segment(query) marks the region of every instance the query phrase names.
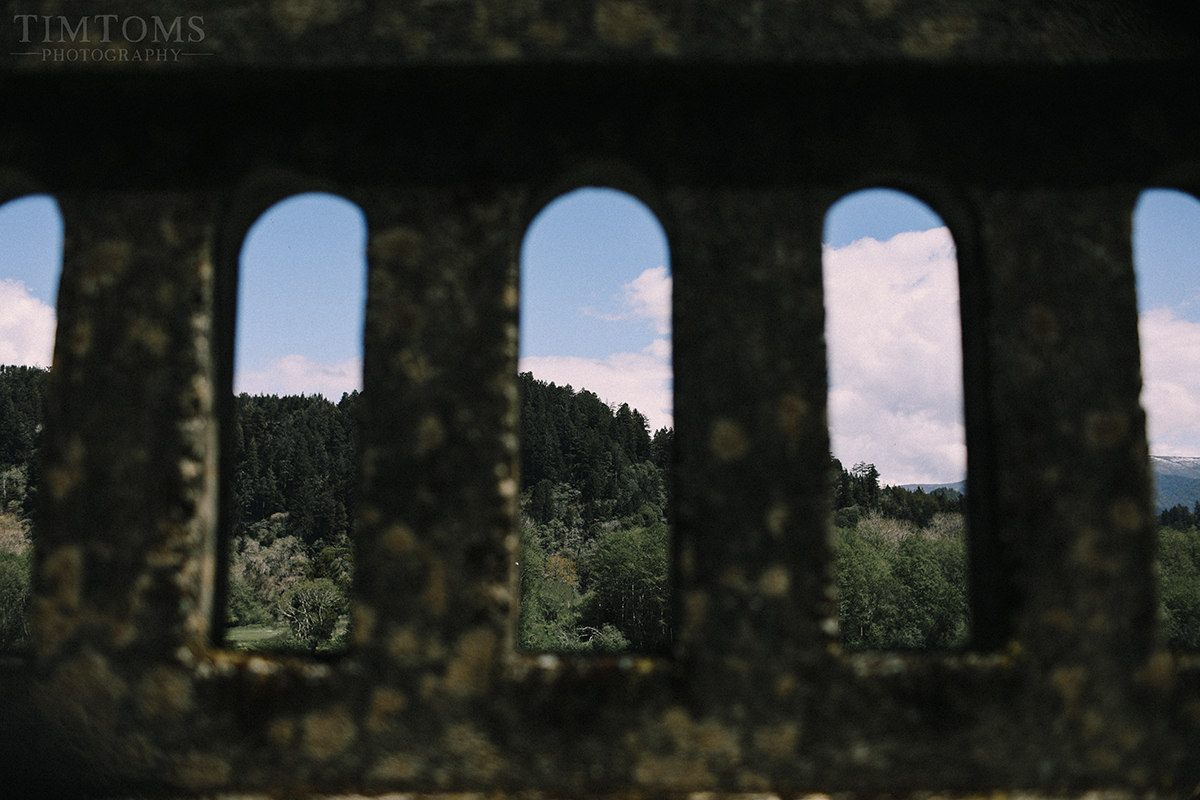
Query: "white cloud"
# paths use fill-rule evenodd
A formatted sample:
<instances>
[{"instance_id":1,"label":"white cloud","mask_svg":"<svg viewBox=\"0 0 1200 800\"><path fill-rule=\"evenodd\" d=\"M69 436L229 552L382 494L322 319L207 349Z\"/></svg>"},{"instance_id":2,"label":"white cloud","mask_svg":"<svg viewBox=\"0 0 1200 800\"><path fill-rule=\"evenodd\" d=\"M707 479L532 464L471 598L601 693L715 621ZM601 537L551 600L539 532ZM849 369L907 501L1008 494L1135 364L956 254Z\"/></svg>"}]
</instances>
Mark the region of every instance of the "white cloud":
<instances>
[{"instance_id":1,"label":"white cloud","mask_svg":"<svg viewBox=\"0 0 1200 800\"><path fill-rule=\"evenodd\" d=\"M847 466L858 461L875 462L885 483L950 482L965 475L964 431L961 416L961 340L953 242L946 228L903 234L882 243L868 238L842 248L825 250L825 282L830 379L829 412L834 453ZM1139 320L1144 385L1142 394L1151 452L1157 455L1200 456L1200 323L1181 318L1175 309L1164 307L1141 312Z\"/></svg>"},{"instance_id":2,"label":"white cloud","mask_svg":"<svg viewBox=\"0 0 1200 800\"><path fill-rule=\"evenodd\" d=\"M362 361L356 358L329 364L318 362L299 354L292 354L272 361L262 371L239 370L234 376L234 394L246 393L254 395L302 395L321 394L333 402L340 400L342 394L361 389Z\"/></svg>"},{"instance_id":3,"label":"white cloud","mask_svg":"<svg viewBox=\"0 0 1200 800\"><path fill-rule=\"evenodd\" d=\"M570 384L576 391L586 389L597 394L602 400L629 404L647 417L652 430L673 425L672 410L672 369L670 365L670 341L658 338L640 353L617 353L602 359L562 356L521 358L519 370L532 372L537 379L562 385ZM271 361L262 371L239 370L235 376L234 393L289 395L307 395L318 393L335 402L346 392L361 390L361 360L353 359L324 365L298 353Z\"/></svg>"},{"instance_id":4,"label":"white cloud","mask_svg":"<svg viewBox=\"0 0 1200 800\"><path fill-rule=\"evenodd\" d=\"M672 278L668 273L665 265L647 269L631 282L622 285L623 295L621 299L623 310L614 314L603 314L588 308L581 309L584 314L611 321L615 321L638 318L651 320L657 335L668 336L671 331Z\"/></svg>"},{"instance_id":5,"label":"white cloud","mask_svg":"<svg viewBox=\"0 0 1200 800\"><path fill-rule=\"evenodd\" d=\"M661 337L638 353L616 353L601 359L570 356L527 357L520 359L520 372L531 372L536 379L561 385L569 385L577 392L584 389L593 392L606 402L626 403L646 416L652 432L663 427L673 427L672 368L670 362L670 341Z\"/></svg>"},{"instance_id":6,"label":"white cloud","mask_svg":"<svg viewBox=\"0 0 1200 800\"><path fill-rule=\"evenodd\" d=\"M1200 456L1200 324L1179 318L1173 309L1164 307L1143 311L1140 315L1139 324L1144 382L1141 401L1147 412L1147 423L1150 452L1156 455Z\"/></svg>"},{"instance_id":7,"label":"white cloud","mask_svg":"<svg viewBox=\"0 0 1200 800\"><path fill-rule=\"evenodd\" d=\"M561 385L569 385L576 391L589 390L606 402L627 403L646 417L652 432L664 427L673 427L673 369L671 363L671 313L672 279L663 265L645 270L634 280L622 286L622 310L615 314L603 314L584 308L582 313L610 321L649 319L658 336L639 352L619 352L599 359L574 356L550 356L524 357L520 359L520 371L532 373L536 379Z\"/></svg>"},{"instance_id":8,"label":"white cloud","mask_svg":"<svg viewBox=\"0 0 1200 800\"><path fill-rule=\"evenodd\" d=\"M824 273L829 363L829 412L833 453L848 467L859 460L876 464L884 483L955 482L965 475L965 432L962 420L961 340L956 262L953 240L946 227L920 232L901 233L884 242L866 238L840 248L824 248Z\"/></svg>"},{"instance_id":9,"label":"white cloud","mask_svg":"<svg viewBox=\"0 0 1200 800\"><path fill-rule=\"evenodd\" d=\"M659 337L669 335L671 331L671 317L672 279L663 265L655 268L647 269L631 282L626 284L622 288L625 293L625 303L629 308L632 316L651 320Z\"/></svg>"},{"instance_id":10,"label":"white cloud","mask_svg":"<svg viewBox=\"0 0 1200 800\"><path fill-rule=\"evenodd\" d=\"M0 364L49 367L51 363L56 329L55 309L33 296L22 282L3 278L0 282Z\"/></svg>"}]
</instances>

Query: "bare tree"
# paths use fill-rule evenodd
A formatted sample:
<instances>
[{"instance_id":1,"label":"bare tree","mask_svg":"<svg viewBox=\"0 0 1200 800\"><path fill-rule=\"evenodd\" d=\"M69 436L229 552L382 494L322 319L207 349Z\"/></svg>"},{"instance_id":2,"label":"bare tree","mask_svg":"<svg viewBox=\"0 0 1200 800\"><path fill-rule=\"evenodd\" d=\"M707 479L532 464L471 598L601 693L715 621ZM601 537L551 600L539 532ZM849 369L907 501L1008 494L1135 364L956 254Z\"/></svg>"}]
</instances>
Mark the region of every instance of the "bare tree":
<instances>
[{"instance_id":1,"label":"bare tree","mask_svg":"<svg viewBox=\"0 0 1200 800\"><path fill-rule=\"evenodd\" d=\"M876 536L892 544L896 544L916 532L916 528L911 522L884 517L878 511L872 510L866 518L859 521L857 527L858 535L869 536Z\"/></svg>"},{"instance_id":2,"label":"bare tree","mask_svg":"<svg viewBox=\"0 0 1200 800\"><path fill-rule=\"evenodd\" d=\"M339 621L346 609L346 597L332 580L323 578L303 581L280 597L277 607L281 616L286 620L294 636L309 647L312 652L316 652L318 645L333 638Z\"/></svg>"},{"instance_id":3,"label":"bare tree","mask_svg":"<svg viewBox=\"0 0 1200 800\"><path fill-rule=\"evenodd\" d=\"M250 540L233 556L231 568L231 580L244 580L251 588L264 607L270 606L287 591L308 577L309 571L309 559L301 542L296 537L286 536L277 539L266 547L256 540Z\"/></svg>"}]
</instances>

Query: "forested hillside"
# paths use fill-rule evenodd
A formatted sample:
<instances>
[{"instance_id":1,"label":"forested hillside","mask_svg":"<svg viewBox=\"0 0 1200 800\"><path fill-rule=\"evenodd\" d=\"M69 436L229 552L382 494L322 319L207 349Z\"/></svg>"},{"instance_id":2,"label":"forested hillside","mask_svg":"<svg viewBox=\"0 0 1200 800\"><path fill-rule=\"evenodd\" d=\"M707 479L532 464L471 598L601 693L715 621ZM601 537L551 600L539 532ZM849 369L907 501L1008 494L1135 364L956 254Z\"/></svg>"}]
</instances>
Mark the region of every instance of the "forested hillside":
<instances>
[{"instance_id":1,"label":"forested hillside","mask_svg":"<svg viewBox=\"0 0 1200 800\"><path fill-rule=\"evenodd\" d=\"M36 455L40 446L43 421L43 398L49 371L37 367L19 366L0 366L0 511L14 512L27 519L34 515L38 480Z\"/></svg>"},{"instance_id":2,"label":"forested hillside","mask_svg":"<svg viewBox=\"0 0 1200 800\"><path fill-rule=\"evenodd\" d=\"M264 524L274 513L288 514L283 530L309 546L348 546L354 499L354 481L358 392L352 392L335 404L318 395L277 397L240 395L235 403L233 538L253 535L253 526Z\"/></svg>"},{"instance_id":3,"label":"forested hillside","mask_svg":"<svg viewBox=\"0 0 1200 800\"><path fill-rule=\"evenodd\" d=\"M527 651L660 652L670 645L670 503L673 430L650 431L644 416L627 405L607 404L593 393L521 376L520 578L522 595L519 642ZM353 569L351 526L354 517L357 392L333 403L320 396L238 396L235 407L228 616L232 642L313 650L335 646L346 635L348 600ZM876 649L961 646L967 638L966 547L961 493L941 489L928 493L881 485L875 467L861 462L848 469L831 460L831 492L841 634L846 647ZM36 540L37 455L41 440L46 369L0 366L0 650L27 643L32 545ZM1159 530L1163 615L1171 646L1200 650L1200 505L1163 510ZM272 630L270 640L240 632Z\"/></svg>"},{"instance_id":4,"label":"forested hillside","mask_svg":"<svg viewBox=\"0 0 1200 800\"><path fill-rule=\"evenodd\" d=\"M669 552L670 463L674 431L663 428L651 435L644 415L625 404L612 408L592 393L536 380L529 372L521 375L521 613L519 642L523 648L536 651L661 651L671 640Z\"/></svg>"},{"instance_id":5,"label":"forested hillside","mask_svg":"<svg viewBox=\"0 0 1200 800\"><path fill-rule=\"evenodd\" d=\"M356 413L359 393L344 394L336 404L319 395L285 397L238 395L235 405L228 623L233 627L284 625L290 635L269 643L273 646L299 645L313 651L345 638L353 564L351 534L355 494Z\"/></svg>"},{"instance_id":6,"label":"forested hillside","mask_svg":"<svg viewBox=\"0 0 1200 800\"><path fill-rule=\"evenodd\" d=\"M969 614L966 584L966 539L961 494L946 489L929 492L879 485L879 473L872 464L857 463L849 471L833 458L834 551L837 569L839 626L843 645L855 649L955 648L965 645L969 635Z\"/></svg>"},{"instance_id":7,"label":"forested hillside","mask_svg":"<svg viewBox=\"0 0 1200 800\"><path fill-rule=\"evenodd\" d=\"M520 375L522 414L521 556L521 645L532 650L660 650L670 641L667 520L671 430L660 430L651 438L644 416L625 405L612 409L592 393L549 384ZM353 518L354 423L358 396L355 392L335 404L318 397L239 397L236 405L229 622L234 628L267 627L286 621L294 637L313 650L343 637L352 565L350 522Z\"/></svg>"},{"instance_id":8,"label":"forested hillside","mask_svg":"<svg viewBox=\"0 0 1200 800\"><path fill-rule=\"evenodd\" d=\"M43 399L48 371L36 367L16 366L0 366L0 650L24 646L28 642L33 529L38 483L38 455L43 427Z\"/></svg>"},{"instance_id":9,"label":"forested hillside","mask_svg":"<svg viewBox=\"0 0 1200 800\"><path fill-rule=\"evenodd\" d=\"M1196 651L1200 649L1200 500L1190 508L1181 504L1162 511L1159 518L1158 545L1160 576L1160 597L1161 613L1165 621L1165 634L1169 647Z\"/></svg>"}]
</instances>

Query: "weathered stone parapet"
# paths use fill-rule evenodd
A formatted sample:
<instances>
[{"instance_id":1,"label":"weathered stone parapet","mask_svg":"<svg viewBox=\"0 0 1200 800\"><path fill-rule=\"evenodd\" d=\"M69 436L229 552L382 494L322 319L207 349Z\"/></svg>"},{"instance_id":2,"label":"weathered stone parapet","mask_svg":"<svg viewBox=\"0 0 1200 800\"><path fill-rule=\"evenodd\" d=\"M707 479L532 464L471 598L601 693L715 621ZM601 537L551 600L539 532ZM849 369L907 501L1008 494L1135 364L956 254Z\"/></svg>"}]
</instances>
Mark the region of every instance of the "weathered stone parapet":
<instances>
[{"instance_id":1,"label":"weathered stone parapet","mask_svg":"<svg viewBox=\"0 0 1200 800\"><path fill-rule=\"evenodd\" d=\"M1195 655L1165 652L1157 625L1149 480L1129 221L1138 192L1153 185L1200 189L1200 110L1193 101L1197 28L1158 3L839 2L345 3L309 1L190 8L169 3L141 13L205 19L195 61L158 65L7 62L0 69L0 199L42 190L57 197L66 227L56 350L48 400L31 654L0 660L0 772L62 796L299 796L326 793L662 797L698 793L1038 793L1187 794L1195 785L1200 736L1200 672ZM518 255L528 221L559 192L595 183L631 190L657 212L670 243L674 292L676 649L591 660L515 651ZM846 653L837 646L831 571L821 226L828 207L847 192L878 184L912 191L945 218L956 242L961 276L974 642L964 653ZM311 188L338 193L363 209L369 236L352 644L344 655L319 661L220 648L223 537L238 250L251 223L274 202ZM67 1L42 16L97 13Z\"/></svg>"}]
</instances>

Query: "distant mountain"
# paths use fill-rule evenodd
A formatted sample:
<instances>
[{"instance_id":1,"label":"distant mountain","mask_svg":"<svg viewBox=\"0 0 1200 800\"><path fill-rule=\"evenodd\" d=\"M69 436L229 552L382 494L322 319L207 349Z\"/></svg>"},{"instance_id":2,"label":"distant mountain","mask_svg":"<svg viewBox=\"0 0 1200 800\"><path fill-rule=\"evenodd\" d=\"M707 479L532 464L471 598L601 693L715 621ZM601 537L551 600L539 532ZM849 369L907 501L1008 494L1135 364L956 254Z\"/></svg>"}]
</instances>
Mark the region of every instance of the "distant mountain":
<instances>
[{"instance_id":1,"label":"distant mountain","mask_svg":"<svg viewBox=\"0 0 1200 800\"><path fill-rule=\"evenodd\" d=\"M898 487L911 491L921 490L928 494L939 490L943 490L960 494L965 495L966 491L966 481L962 480L954 483L932 484L911 484L903 485Z\"/></svg>"},{"instance_id":2,"label":"distant mountain","mask_svg":"<svg viewBox=\"0 0 1200 800\"><path fill-rule=\"evenodd\" d=\"M1180 504L1192 510L1200 499L1200 457L1178 456L1161 456L1151 455L1150 459L1155 487L1155 507L1158 512ZM935 484L908 484L900 487L912 491L919 488L928 493L941 489L946 489L965 494L966 490L965 480L953 483Z\"/></svg>"},{"instance_id":3,"label":"distant mountain","mask_svg":"<svg viewBox=\"0 0 1200 800\"><path fill-rule=\"evenodd\" d=\"M1174 456L1161 456L1151 455L1150 460L1156 475L1169 475L1196 479L1200 480L1200 457Z\"/></svg>"},{"instance_id":4,"label":"distant mountain","mask_svg":"<svg viewBox=\"0 0 1200 800\"><path fill-rule=\"evenodd\" d=\"M1150 459L1155 486L1155 509L1159 511L1179 505L1184 505L1191 510L1200 499L1200 457L1170 456L1159 456L1151 455Z\"/></svg>"}]
</instances>

